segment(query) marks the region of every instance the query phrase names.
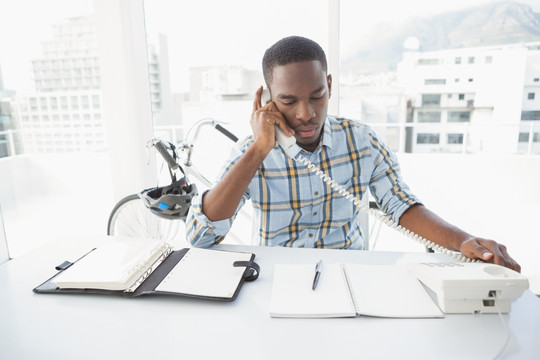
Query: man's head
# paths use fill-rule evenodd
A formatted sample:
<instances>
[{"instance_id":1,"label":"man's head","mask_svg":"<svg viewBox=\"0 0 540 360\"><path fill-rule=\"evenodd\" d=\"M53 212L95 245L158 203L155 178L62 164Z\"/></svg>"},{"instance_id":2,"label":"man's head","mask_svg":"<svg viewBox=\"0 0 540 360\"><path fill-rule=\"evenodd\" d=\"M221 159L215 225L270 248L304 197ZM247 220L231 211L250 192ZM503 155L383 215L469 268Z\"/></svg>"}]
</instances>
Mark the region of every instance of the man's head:
<instances>
[{"instance_id":1,"label":"man's head","mask_svg":"<svg viewBox=\"0 0 540 360\"><path fill-rule=\"evenodd\" d=\"M331 75L327 75L327 67L326 58L323 50L317 43L305 38L295 36L285 38L279 41L267 50L263 58L263 69L265 80L270 91L272 100L284 117L289 127L295 131L295 137L298 145L308 151L314 151L319 144L327 113L328 103L330 96L332 79Z\"/></svg>"},{"instance_id":2,"label":"man's head","mask_svg":"<svg viewBox=\"0 0 540 360\"><path fill-rule=\"evenodd\" d=\"M297 62L312 61L319 61L325 73L327 73L327 61L324 51L318 43L306 38L298 36L292 36L283 38L267 49L263 57L262 63L264 79L269 89L273 79L273 71L276 66L281 66Z\"/></svg>"}]
</instances>

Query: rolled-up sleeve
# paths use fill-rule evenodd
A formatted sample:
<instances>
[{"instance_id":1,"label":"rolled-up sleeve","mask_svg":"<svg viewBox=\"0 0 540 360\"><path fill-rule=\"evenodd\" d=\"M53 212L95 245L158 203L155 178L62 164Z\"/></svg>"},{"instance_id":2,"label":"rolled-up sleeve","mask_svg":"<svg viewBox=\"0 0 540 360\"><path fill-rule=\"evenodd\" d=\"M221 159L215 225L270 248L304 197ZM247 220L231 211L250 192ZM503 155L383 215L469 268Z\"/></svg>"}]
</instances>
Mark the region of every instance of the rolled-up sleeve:
<instances>
[{"instance_id":1,"label":"rolled-up sleeve","mask_svg":"<svg viewBox=\"0 0 540 360\"><path fill-rule=\"evenodd\" d=\"M192 199L192 203L186 219L186 238L193 246L206 248L221 242L229 231L236 216L241 208L249 198L249 188L244 194L236 210L234 215L230 218L216 221L212 221L207 218L203 211L202 204L204 193L199 194ZM231 159L223 169L219 178L221 180L243 154L250 143L250 137L239 146L235 146L231 154Z\"/></svg>"},{"instance_id":2,"label":"rolled-up sleeve","mask_svg":"<svg viewBox=\"0 0 540 360\"><path fill-rule=\"evenodd\" d=\"M418 198L413 194L408 186L402 178L398 161L394 153L389 150L385 144L372 134L371 139L371 145L373 150L372 157L374 169L371 175L370 184L371 195L372 194L382 211L396 223L398 223L401 216L409 207L420 202Z\"/></svg>"},{"instance_id":3,"label":"rolled-up sleeve","mask_svg":"<svg viewBox=\"0 0 540 360\"><path fill-rule=\"evenodd\" d=\"M199 194L194 198L186 219L186 238L193 246L206 248L221 242L229 231L232 225L235 216L227 219L215 221L210 221L202 211L202 198L205 194ZM243 205L245 202L245 197L243 197L236 211L235 215Z\"/></svg>"}]
</instances>

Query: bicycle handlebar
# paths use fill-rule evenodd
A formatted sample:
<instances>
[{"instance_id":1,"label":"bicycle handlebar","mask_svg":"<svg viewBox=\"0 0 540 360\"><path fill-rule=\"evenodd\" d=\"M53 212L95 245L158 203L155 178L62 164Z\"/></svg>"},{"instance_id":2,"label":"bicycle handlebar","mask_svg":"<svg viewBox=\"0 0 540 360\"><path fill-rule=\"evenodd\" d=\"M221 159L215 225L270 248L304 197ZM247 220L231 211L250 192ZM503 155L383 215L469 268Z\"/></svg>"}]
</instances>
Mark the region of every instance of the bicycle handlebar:
<instances>
[{"instance_id":1,"label":"bicycle handlebar","mask_svg":"<svg viewBox=\"0 0 540 360\"><path fill-rule=\"evenodd\" d=\"M219 131L224 135L234 142L238 142L238 138L233 134L219 124L215 124L215 129Z\"/></svg>"},{"instance_id":2,"label":"bicycle handlebar","mask_svg":"<svg viewBox=\"0 0 540 360\"><path fill-rule=\"evenodd\" d=\"M162 141L157 141L154 145L157 150L161 155L167 163L170 169L173 170L179 168L179 165L169 153L166 148Z\"/></svg>"}]
</instances>

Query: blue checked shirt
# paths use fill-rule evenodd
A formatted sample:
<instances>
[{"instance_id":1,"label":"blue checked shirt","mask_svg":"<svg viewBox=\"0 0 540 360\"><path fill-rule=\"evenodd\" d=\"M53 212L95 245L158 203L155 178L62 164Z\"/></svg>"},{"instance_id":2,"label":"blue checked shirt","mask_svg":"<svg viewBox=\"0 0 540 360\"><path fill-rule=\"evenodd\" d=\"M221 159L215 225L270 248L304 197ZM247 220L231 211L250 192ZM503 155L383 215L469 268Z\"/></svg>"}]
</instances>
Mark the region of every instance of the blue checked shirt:
<instances>
[{"instance_id":1,"label":"blue checked shirt","mask_svg":"<svg viewBox=\"0 0 540 360\"><path fill-rule=\"evenodd\" d=\"M247 199L251 199L257 224L260 245L273 246L364 249L364 241L356 206L328 185L305 165L288 157L280 146L276 146L269 154L253 178L240 203L237 212ZM325 121L321 144L312 154L295 145L296 156L304 156L320 168L333 179L358 198L362 199L369 194L368 189L383 212L397 223L402 214L412 205L419 202L402 180L396 157L367 125L356 121L328 116ZM236 214L232 218L211 222L202 211L202 193L194 198L186 220L186 237L194 246L207 247L220 242L230 229ZM251 135L234 150L232 156L223 173L222 178L253 142Z\"/></svg>"}]
</instances>

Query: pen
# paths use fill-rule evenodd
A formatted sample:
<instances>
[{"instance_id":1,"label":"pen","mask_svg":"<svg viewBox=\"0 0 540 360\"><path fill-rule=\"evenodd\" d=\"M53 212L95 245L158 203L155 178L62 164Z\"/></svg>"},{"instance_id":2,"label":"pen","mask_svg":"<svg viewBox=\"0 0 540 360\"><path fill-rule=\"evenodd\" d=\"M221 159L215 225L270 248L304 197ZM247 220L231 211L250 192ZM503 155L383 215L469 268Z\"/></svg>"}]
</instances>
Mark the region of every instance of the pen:
<instances>
[{"instance_id":1,"label":"pen","mask_svg":"<svg viewBox=\"0 0 540 360\"><path fill-rule=\"evenodd\" d=\"M322 270L323 264L322 260L319 260L316 265L315 269L315 273L312 288L312 290L315 290L317 286Z\"/></svg>"}]
</instances>

